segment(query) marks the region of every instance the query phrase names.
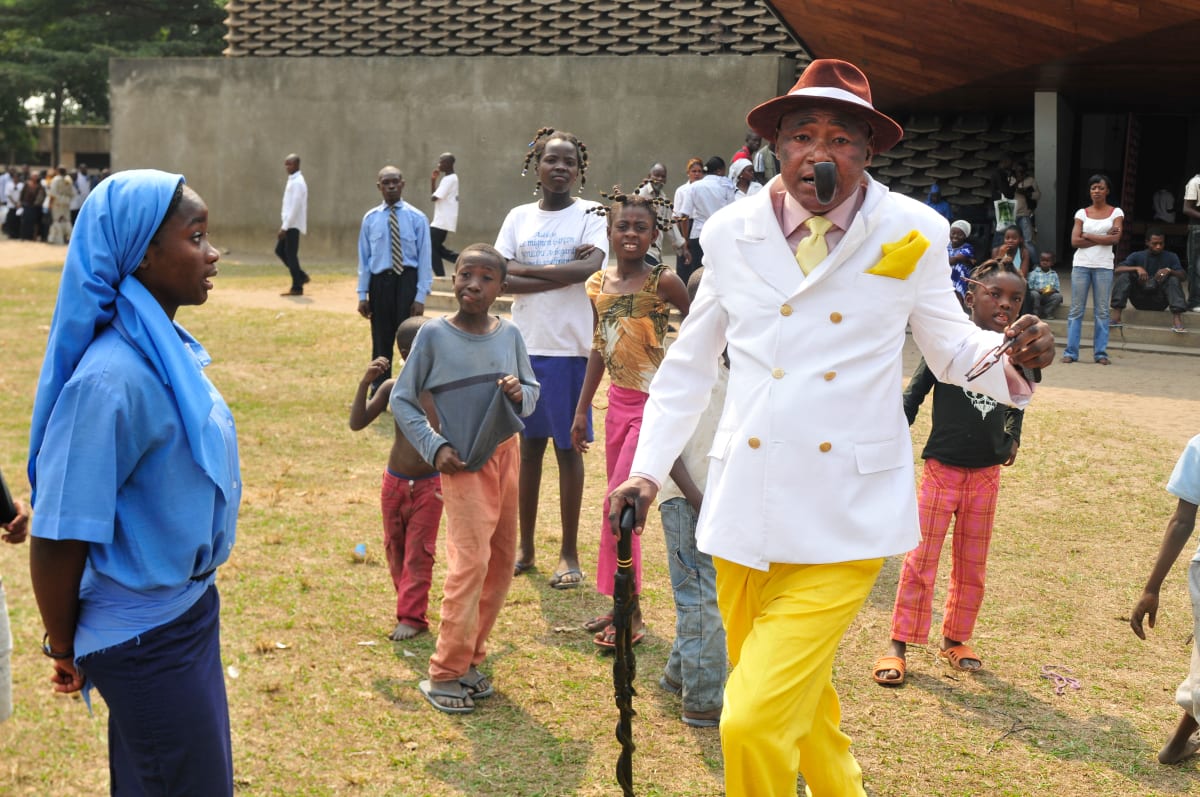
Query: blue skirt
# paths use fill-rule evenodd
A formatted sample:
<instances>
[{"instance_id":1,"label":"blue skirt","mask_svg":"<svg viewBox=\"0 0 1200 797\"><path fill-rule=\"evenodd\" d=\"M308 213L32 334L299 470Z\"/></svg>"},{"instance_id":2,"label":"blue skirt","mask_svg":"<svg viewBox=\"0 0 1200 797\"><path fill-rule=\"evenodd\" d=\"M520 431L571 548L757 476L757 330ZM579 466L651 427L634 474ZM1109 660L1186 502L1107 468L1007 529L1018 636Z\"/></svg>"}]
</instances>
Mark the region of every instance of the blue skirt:
<instances>
[{"instance_id":1,"label":"blue skirt","mask_svg":"<svg viewBox=\"0 0 1200 797\"><path fill-rule=\"evenodd\" d=\"M553 438L555 446L560 449L572 449L571 429L578 400L581 393L588 361L587 357L549 356L530 356L531 364L540 385L540 394L534 412L523 420L525 424L524 437L531 439ZM587 417L587 441L593 441L591 410L589 406Z\"/></svg>"},{"instance_id":2,"label":"blue skirt","mask_svg":"<svg viewBox=\"0 0 1200 797\"><path fill-rule=\"evenodd\" d=\"M214 583L194 605L176 619L118 645L88 655L79 661L80 668L103 697L109 709L108 738L111 794L116 795L233 795L233 774L229 714L219 644L219 594Z\"/></svg>"}]
</instances>

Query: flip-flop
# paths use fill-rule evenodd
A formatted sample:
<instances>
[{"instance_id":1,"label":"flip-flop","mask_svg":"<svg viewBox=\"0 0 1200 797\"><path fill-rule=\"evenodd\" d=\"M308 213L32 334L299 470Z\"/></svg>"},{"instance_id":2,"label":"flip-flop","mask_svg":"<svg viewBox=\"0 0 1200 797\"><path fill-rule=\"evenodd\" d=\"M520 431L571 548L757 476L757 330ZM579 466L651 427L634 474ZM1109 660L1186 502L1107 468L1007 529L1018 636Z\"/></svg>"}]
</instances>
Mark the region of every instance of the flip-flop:
<instances>
[{"instance_id":1,"label":"flip-flop","mask_svg":"<svg viewBox=\"0 0 1200 797\"><path fill-rule=\"evenodd\" d=\"M615 627L610 625L602 631L597 633L593 640L594 644L603 649L608 650L614 650L616 646L615 641L615 637L616 631ZM644 627L632 635L631 645L636 645L640 643L645 635Z\"/></svg>"},{"instance_id":2,"label":"flip-flop","mask_svg":"<svg viewBox=\"0 0 1200 797\"><path fill-rule=\"evenodd\" d=\"M595 617L581 625L583 629L591 633L602 631L612 624L614 617L610 614L606 614Z\"/></svg>"},{"instance_id":3,"label":"flip-flop","mask_svg":"<svg viewBox=\"0 0 1200 797\"><path fill-rule=\"evenodd\" d=\"M883 656L875 662L872 672L874 681L879 684L887 686L898 686L904 683L906 675L906 661L903 657L891 656ZM899 672L899 678L891 679L882 677L882 673L893 670Z\"/></svg>"},{"instance_id":4,"label":"flip-flop","mask_svg":"<svg viewBox=\"0 0 1200 797\"><path fill-rule=\"evenodd\" d=\"M439 702L436 698L465 699L470 700L471 696L465 688L462 692L451 692L438 688L434 688L430 680L421 680L418 685L419 690L428 702L436 709L444 713L453 714L465 714L474 712L474 705L460 706L448 706Z\"/></svg>"},{"instance_id":5,"label":"flip-flop","mask_svg":"<svg viewBox=\"0 0 1200 797\"><path fill-rule=\"evenodd\" d=\"M582 571L577 568L572 568L559 572L555 572L549 582L549 586L555 589L562 590L573 589L578 587L582 583L583 577ZM573 578L568 580L568 576Z\"/></svg>"},{"instance_id":6,"label":"flip-flop","mask_svg":"<svg viewBox=\"0 0 1200 797\"><path fill-rule=\"evenodd\" d=\"M938 654L939 658L946 660L954 669L964 672L976 672L982 669L982 661L978 655L966 644L959 644L943 650L939 650ZM979 662L979 667L966 667L961 664L966 660L973 660Z\"/></svg>"},{"instance_id":7,"label":"flip-flop","mask_svg":"<svg viewBox=\"0 0 1200 797\"><path fill-rule=\"evenodd\" d=\"M514 577L520 576L535 568L535 563L530 562L528 563L518 561L514 563Z\"/></svg>"},{"instance_id":8,"label":"flip-flop","mask_svg":"<svg viewBox=\"0 0 1200 797\"><path fill-rule=\"evenodd\" d=\"M488 676L480 672L473 667L465 676L459 678L459 683L467 690L468 696L473 700L487 698L495 694L495 689ZM473 672L475 677L471 677Z\"/></svg>"}]
</instances>

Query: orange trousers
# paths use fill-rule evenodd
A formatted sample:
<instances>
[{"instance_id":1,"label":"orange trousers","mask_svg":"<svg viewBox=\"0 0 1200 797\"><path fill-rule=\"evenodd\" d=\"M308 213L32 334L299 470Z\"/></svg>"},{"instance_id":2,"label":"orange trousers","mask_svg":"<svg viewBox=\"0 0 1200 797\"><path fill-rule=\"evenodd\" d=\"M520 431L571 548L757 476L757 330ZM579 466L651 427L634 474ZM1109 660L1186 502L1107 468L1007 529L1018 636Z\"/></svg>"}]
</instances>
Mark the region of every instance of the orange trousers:
<instances>
[{"instance_id":1,"label":"orange trousers","mask_svg":"<svg viewBox=\"0 0 1200 797\"><path fill-rule=\"evenodd\" d=\"M478 666L486 657L486 641L502 607L513 577L518 535L518 483L520 463L518 437L514 435L499 445L491 457L479 471L442 475L448 572L444 583L441 618L435 652L430 658L429 678L436 681L450 681L464 676L472 665Z\"/></svg>"}]
</instances>

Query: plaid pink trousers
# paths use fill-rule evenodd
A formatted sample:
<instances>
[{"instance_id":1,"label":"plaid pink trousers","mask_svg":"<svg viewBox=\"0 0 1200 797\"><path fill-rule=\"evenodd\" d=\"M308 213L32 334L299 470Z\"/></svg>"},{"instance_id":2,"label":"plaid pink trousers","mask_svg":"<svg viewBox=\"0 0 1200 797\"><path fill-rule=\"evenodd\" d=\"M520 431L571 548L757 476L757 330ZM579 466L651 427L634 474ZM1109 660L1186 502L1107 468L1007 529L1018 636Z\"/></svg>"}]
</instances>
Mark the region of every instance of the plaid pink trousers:
<instances>
[{"instance_id":1,"label":"plaid pink trousers","mask_svg":"<svg viewBox=\"0 0 1200 797\"><path fill-rule=\"evenodd\" d=\"M918 547L908 553L902 565L893 613L891 639L907 643L927 644L931 622L931 608L939 559L952 516L955 520L952 546L952 563L942 629L943 636L963 643L971 638L984 595L987 556L991 538L1000 478L1000 466L969 468L950 466L933 459L926 459L918 499L918 505L922 539Z\"/></svg>"}]
</instances>

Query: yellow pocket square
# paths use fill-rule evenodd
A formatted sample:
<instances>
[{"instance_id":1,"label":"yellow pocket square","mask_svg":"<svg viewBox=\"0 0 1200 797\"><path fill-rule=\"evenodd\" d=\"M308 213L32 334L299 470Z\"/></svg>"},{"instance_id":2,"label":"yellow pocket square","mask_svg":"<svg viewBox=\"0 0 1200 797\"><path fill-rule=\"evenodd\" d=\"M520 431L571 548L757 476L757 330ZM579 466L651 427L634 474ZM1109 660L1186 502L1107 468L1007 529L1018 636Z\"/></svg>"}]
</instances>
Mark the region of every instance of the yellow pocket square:
<instances>
[{"instance_id":1,"label":"yellow pocket square","mask_svg":"<svg viewBox=\"0 0 1200 797\"><path fill-rule=\"evenodd\" d=\"M914 270L920 258L926 251L930 243L928 239L916 230L912 230L902 239L881 245L882 257L878 263L865 272L868 273L903 280L908 278Z\"/></svg>"}]
</instances>

